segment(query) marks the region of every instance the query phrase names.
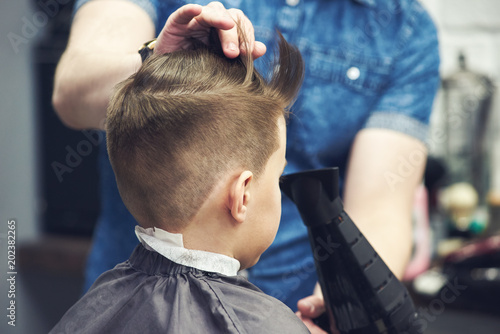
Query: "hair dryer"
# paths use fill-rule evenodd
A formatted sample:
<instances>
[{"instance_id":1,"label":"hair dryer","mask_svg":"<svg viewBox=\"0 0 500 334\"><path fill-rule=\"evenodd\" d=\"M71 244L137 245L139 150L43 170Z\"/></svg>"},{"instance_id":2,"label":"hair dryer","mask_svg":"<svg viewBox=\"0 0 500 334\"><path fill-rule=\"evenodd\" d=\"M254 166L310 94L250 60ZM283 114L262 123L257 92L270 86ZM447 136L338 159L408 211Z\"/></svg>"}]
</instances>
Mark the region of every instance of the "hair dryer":
<instances>
[{"instance_id":1,"label":"hair dryer","mask_svg":"<svg viewBox=\"0 0 500 334\"><path fill-rule=\"evenodd\" d=\"M281 189L296 205L307 228L316 268L325 303L329 323L334 325L343 334L371 334L384 333L388 334L419 333L415 321L417 317L413 303L406 288L393 274L343 209L343 204L339 196L338 185L338 167L289 174L282 177Z\"/></svg>"}]
</instances>

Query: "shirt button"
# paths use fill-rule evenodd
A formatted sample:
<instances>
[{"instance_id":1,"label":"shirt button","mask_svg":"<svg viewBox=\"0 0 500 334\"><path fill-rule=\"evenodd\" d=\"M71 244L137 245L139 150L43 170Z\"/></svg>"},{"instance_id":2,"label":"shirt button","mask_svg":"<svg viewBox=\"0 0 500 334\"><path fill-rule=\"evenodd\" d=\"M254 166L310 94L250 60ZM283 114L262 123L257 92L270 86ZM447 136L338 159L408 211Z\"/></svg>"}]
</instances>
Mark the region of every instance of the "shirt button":
<instances>
[{"instance_id":1,"label":"shirt button","mask_svg":"<svg viewBox=\"0 0 500 334\"><path fill-rule=\"evenodd\" d=\"M352 67L348 69L346 74L349 79L354 80L358 79L360 75L360 70L356 67Z\"/></svg>"},{"instance_id":2,"label":"shirt button","mask_svg":"<svg viewBox=\"0 0 500 334\"><path fill-rule=\"evenodd\" d=\"M287 5L292 6L292 7L298 5L300 1L301 0L286 0Z\"/></svg>"}]
</instances>

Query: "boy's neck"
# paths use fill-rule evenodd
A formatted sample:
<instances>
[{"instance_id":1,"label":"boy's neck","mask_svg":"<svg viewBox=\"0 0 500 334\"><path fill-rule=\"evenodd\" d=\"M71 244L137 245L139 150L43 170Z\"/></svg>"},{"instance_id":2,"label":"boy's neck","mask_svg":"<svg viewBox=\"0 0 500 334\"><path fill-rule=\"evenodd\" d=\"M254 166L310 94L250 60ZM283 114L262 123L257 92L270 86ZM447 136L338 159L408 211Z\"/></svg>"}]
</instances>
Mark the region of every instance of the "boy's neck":
<instances>
[{"instance_id":1,"label":"boy's neck","mask_svg":"<svg viewBox=\"0 0 500 334\"><path fill-rule=\"evenodd\" d=\"M236 255L239 236L238 226L234 223L231 215L228 211L224 202L224 197L219 195L224 193L220 188L225 186L225 182L221 182L212 192L194 217L180 233L183 235L184 247L188 249L199 250L222 254L239 260Z\"/></svg>"},{"instance_id":2,"label":"boy's neck","mask_svg":"<svg viewBox=\"0 0 500 334\"><path fill-rule=\"evenodd\" d=\"M182 232L185 248L200 250L221 254L235 258L234 248L233 244L236 238L232 229L227 227L231 225L230 224L225 217L210 216L210 213L203 214L200 209L199 217L192 220Z\"/></svg>"}]
</instances>

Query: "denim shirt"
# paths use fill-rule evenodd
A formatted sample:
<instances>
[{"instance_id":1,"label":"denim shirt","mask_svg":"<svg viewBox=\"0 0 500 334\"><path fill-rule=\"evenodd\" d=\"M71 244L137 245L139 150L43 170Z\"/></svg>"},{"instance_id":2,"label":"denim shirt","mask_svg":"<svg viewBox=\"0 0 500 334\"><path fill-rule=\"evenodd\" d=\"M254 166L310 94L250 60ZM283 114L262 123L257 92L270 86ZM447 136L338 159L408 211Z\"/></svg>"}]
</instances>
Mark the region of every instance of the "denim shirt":
<instances>
[{"instance_id":1,"label":"denim shirt","mask_svg":"<svg viewBox=\"0 0 500 334\"><path fill-rule=\"evenodd\" d=\"M226 8L236 7L242 9L254 25L256 38L268 45L268 54L257 61L258 68L263 69L272 53L271 49L276 35L275 29L279 29L289 42L298 46L306 63L305 80L298 99L293 108L287 131L287 166L284 173L333 166L340 167L342 185L350 148L357 133L364 128L383 128L401 132L425 142L432 104L439 81L439 59L436 28L428 15L417 0L222 0ZM317 279L305 229L293 204L283 197L283 211L281 225L274 243L262 256L260 262L249 271L249 279L267 293L277 297L296 310L297 300L310 294ZM106 269L100 263L105 261L104 257L114 257L107 263L108 267L126 259L135 245L133 219L121 203L104 148L101 163L102 174L103 210L96 232L94 246L89 262L89 280L95 279L96 275ZM151 17L159 33L170 13L186 3L206 4L211 1L195 0L190 1L172 0L130 0L142 7ZM112 229L120 229L117 241L105 240L104 235ZM87 0L77 2L76 8Z\"/></svg>"}]
</instances>

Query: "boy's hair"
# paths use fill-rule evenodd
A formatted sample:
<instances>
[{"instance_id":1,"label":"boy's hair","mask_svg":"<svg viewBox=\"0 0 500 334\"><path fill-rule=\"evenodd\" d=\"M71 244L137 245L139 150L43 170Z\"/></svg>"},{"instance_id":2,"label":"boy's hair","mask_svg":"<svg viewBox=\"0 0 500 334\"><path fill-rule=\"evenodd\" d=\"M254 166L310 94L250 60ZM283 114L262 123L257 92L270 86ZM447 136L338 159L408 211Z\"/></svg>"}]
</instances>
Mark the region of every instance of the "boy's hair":
<instances>
[{"instance_id":1,"label":"boy's hair","mask_svg":"<svg viewBox=\"0 0 500 334\"><path fill-rule=\"evenodd\" d=\"M270 157L279 147L278 117L284 116L295 98L302 82L304 67L300 52L292 46L279 34L279 54L275 59L272 76L269 80L265 80L254 67L251 55L230 59L224 56L220 47L220 43L212 32L211 48L199 43L191 49L151 57L142 66L139 71L118 85L108 107L106 127L107 131L107 147L121 197L129 210L143 227L164 226L173 232L182 230L183 226L194 216L222 176L230 169L251 170L257 179Z\"/></svg>"}]
</instances>

